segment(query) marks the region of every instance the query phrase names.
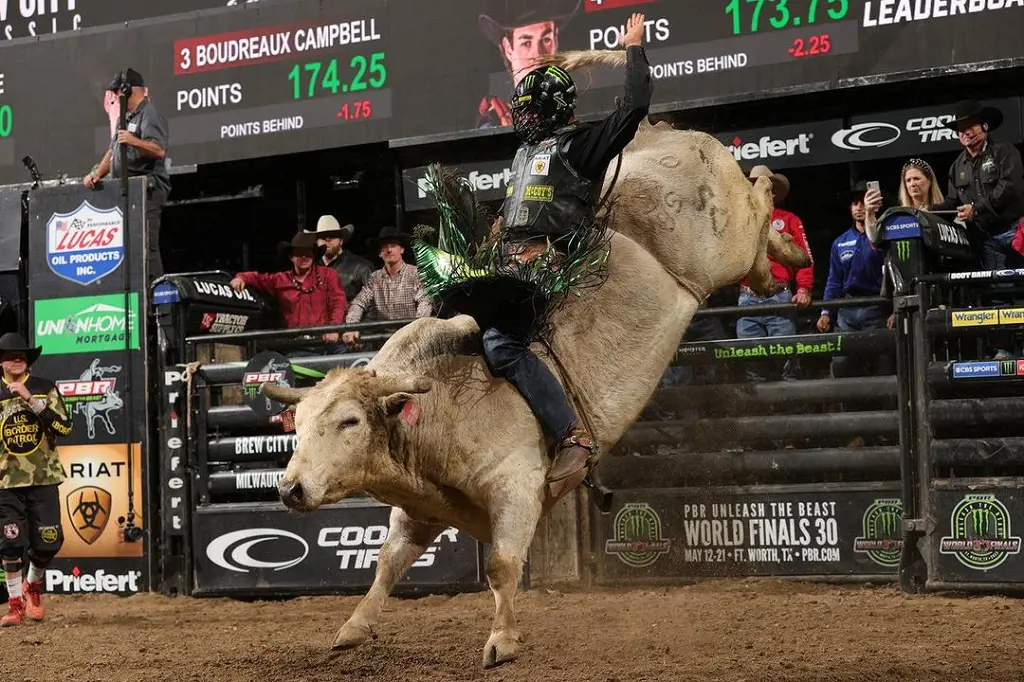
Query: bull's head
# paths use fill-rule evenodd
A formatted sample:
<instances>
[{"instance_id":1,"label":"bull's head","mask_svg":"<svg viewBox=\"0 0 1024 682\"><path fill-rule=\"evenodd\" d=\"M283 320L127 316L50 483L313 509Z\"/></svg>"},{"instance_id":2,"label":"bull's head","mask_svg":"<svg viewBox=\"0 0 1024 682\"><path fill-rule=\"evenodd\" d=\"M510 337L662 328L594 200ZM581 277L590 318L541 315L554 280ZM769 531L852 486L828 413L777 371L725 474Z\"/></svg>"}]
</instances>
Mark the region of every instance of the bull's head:
<instances>
[{"instance_id":1,"label":"bull's head","mask_svg":"<svg viewBox=\"0 0 1024 682\"><path fill-rule=\"evenodd\" d=\"M431 386L429 378L412 375L376 375L373 371L343 369L332 371L317 387L306 389L286 388L267 383L261 388L266 396L288 405L294 405L297 447L279 484L279 495L285 506L298 511L309 511L372 487L375 480L393 467L390 450L394 430L402 428L402 420L414 423L419 411L413 400L413 394L428 392Z\"/></svg>"}]
</instances>

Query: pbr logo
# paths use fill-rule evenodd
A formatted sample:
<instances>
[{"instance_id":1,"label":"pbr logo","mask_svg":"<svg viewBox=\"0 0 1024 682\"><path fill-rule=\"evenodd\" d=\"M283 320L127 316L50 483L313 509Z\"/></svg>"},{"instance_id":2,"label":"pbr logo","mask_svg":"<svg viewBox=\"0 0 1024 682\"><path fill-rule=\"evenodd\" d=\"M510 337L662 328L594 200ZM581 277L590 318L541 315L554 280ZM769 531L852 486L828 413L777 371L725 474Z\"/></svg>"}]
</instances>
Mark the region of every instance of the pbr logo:
<instances>
[{"instance_id":1,"label":"pbr logo","mask_svg":"<svg viewBox=\"0 0 1024 682\"><path fill-rule=\"evenodd\" d=\"M950 518L952 535L940 538L940 554L953 554L965 567L977 570L991 570L1002 564L1009 555L1015 555L1020 552L1021 538L1012 536L1010 515L1005 505L992 494L968 494L953 508Z\"/></svg>"},{"instance_id":2,"label":"pbr logo","mask_svg":"<svg viewBox=\"0 0 1024 682\"><path fill-rule=\"evenodd\" d=\"M260 390L263 383L275 383L282 387L292 387L294 379L290 361L281 354L271 351L264 351L253 357L246 366L242 379L243 393L243 401L253 412L262 417L269 417L279 414L285 410L286 406L263 395Z\"/></svg>"},{"instance_id":3,"label":"pbr logo","mask_svg":"<svg viewBox=\"0 0 1024 682\"><path fill-rule=\"evenodd\" d=\"M89 285L116 271L124 259L123 220L120 208L116 207L106 210L97 209L86 200L79 207L70 213L52 215L47 223L47 261L51 270L58 276L83 286Z\"/></svg>"},{"instance_id":4,"label":"pbr logo","mask_svg":"<svg viewBox=\"0 0 1024 682\"><path fill-rule=\"evenodd\" d=\"M899 567L903 543L900 533L900 524L903 513L902 499L896 498L890 499L876 499L865 511L862 518L862 535L854 539L854 551L867 554L869 559L879 565L889 568Z\"/></svg>"},{"instance_id":5,"label":"pbr logo","mask_svg":"<svg viewBox=\"0 0 1024 682\"><path fill-rule=\"evenodd\" d=\"M605 541L605 554L615 554L626 565L635 568L641 568L649 566L670 549L671 541L662 538L661 517L646 503L627 503L616 515L613 524L614 538Z\"/></svg>"},{"instance_id":6,"label":"pbr logo","mask_svg":"<svg viewBox=\"0 0 1024 682\"><path fill-rule=\"evenodd\" d=\"M111 437L117 433L111 414L122 409L124 404L116 388L117 377L112 375L121 372L121 366L116 365L104 367L99 366L100 360L96 357L77 380L57 381L57 387L69 409L70 416L82 416L85 421L88 439L94 440L96 436L96 424L97 420Z\"/></svg>"},{"instance_id":7,"label":"pbr logo","mask_svg":"<svg viewBox=\"0 0 1024 682\"><path fill-rule=\"evenodd\" d=\"M94 486L83 486L69 493L66 497L66 505L69 519L76 533L85 543L90 545L100 538L108 523L112 507L112 496L107 490Z\"/></svg>"}]
</instances>

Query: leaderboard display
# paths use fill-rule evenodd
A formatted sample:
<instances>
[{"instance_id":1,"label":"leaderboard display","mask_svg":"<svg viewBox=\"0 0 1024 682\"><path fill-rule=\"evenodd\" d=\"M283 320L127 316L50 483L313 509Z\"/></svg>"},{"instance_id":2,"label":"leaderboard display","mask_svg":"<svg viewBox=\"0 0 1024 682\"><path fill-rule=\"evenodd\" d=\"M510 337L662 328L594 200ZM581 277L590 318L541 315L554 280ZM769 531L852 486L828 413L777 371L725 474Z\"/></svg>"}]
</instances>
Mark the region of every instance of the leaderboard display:
<instances>
[{"instance_id":1,"label":"leaderboard display","mask_svg":"<svg viewBox=\"0 0 1024 682\"><path fill-rule=\"evenodd\" d=\"M431 0L347 0L327 3L316 0L183 0L172 15L123 20L128 4L61 0L91 13L90 28L0 42L0 183L27 181L21 159L30 154L46 178L63 172L75 178L87 172L107 148L117 120L116 101L103 90L114 74L129 66L144 74L152 101L169 120L171 166L202 164L440 135L454 135L511 124L506 103L516 77L529 71L537 55L561 50L614 49L627 17L636 10L646 14L645 43L654 79L655 104L688 107L860 84L873 79L907 79L948 67L994 62L1004 66L1016 64L1019 26L1024 25L1024 0L558 0ZM624 80L624 70L601 67L575 73L582 94L576 113L587 120L610 110ZM48 7L57 0L17 0ZM0 0L7 8L9 26L14 0Z\"/></svg>"}]
</instances>

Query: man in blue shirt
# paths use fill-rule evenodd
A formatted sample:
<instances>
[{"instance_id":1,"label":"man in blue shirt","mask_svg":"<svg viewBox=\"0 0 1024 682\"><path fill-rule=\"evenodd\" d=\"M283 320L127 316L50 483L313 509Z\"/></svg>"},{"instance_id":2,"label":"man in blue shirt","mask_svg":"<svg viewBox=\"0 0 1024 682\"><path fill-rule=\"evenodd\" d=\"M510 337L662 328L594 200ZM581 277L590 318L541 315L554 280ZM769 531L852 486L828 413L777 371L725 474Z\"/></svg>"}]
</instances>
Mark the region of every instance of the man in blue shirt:
<instances>
[{"instance_id":1,"label":"man in blue shirt","mask_svg":"<svg viewBox=\"0 0 1024 682\"><path fill-rule=\"evenodd\" d=\"M839 195L848 206L855 225L834 240L831 248L829 270L823 301L866 296L878 296L882 289L884 252L872 247L865 232L865 218L868 207L877 213L881 207L881 194L874 190L869 196L870 206L865 206L866 182L860 181L850 190ZM880 305L838 309L836 319L837 332L863 331L892 326L892 319L887 320ZM860 360L845 356L835 356L830 364L833 378L865 375L870 373ZM832 312L823 308L816 327L823 333L832 329ZM880 362L879 373L886 374Z\"/></svg>"}]
</instances>

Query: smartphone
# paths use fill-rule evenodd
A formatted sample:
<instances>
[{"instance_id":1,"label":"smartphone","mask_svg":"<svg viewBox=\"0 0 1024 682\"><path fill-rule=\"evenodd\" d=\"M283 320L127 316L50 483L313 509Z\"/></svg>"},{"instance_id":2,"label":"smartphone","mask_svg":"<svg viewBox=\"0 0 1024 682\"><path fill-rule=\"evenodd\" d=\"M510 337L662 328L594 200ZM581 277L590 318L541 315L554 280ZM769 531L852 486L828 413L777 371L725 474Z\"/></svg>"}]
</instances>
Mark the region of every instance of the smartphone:
<instances>
[{"instance_id":1,"label":"smartphone","mask_svg":"<svg viewBox=\"0 0 1024 682\"><path fill-rule=\"evenodd\" d=\"M874 190L876 191L880 191L880 185L878 181L869 181L865 184L868 191Z\"/></svg>"}]
</instances>

